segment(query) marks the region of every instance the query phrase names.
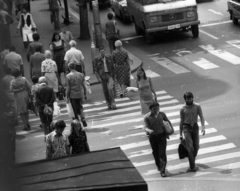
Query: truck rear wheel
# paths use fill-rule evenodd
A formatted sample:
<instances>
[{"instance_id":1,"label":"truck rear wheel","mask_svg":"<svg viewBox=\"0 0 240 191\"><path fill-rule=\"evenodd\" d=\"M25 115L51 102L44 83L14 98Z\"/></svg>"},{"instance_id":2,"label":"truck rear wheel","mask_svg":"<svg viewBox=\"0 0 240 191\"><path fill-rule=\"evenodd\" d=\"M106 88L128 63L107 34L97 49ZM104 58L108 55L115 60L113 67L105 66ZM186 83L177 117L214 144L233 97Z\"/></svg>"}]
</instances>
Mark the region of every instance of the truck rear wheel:
<instances>
[{"instance_id":1,"label":"truck rear wheel","mask_svg":"<svg viewBox=\"0 0 240 191\"><path fill-rule=\"evenodd\" d=\"M239 24L238 23L238 19L234 17L233 13L232 15L232 20L235 25Z\"/></svg>"},{"instance_id":2,"label":"truck rear wheel","mask_svg":"<svg viewBox=\"0 0 240 191\"><path fill-rule=\"evenodd\" d=\"M135 22L135 30L137 35L141 35L145 33L143 31Z\"/></svg>"},{"instance_id":3,"label":"truck rear wheel","mask_svg":"<svg viewBox=\"0 0 240 191\"><path fill-rule=\"evenodd\" d=\"M146 33L145 36L148 42L148 43L152 44L154 41L154 34L152 33Z\"/></svg>"},{"instance_id":4,"label":"truck rear wheel","mask_svg":"<svg viewBox=\"0 0 240 191\"><path fill-rule=\"evenodd\" d=\"M199 29L198 25L192 25L191 28L193 37L196 38L199 36Z\"/></svg>"}]
</instances>

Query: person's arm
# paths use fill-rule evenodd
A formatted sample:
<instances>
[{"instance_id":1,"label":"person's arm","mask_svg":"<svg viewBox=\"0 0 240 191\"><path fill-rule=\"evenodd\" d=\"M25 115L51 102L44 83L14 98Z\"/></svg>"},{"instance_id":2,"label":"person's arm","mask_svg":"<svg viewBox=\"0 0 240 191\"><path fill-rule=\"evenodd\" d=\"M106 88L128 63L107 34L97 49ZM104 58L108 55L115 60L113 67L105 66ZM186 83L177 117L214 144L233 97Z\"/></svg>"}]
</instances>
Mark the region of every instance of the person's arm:
<instances>
[{"instance_id":1,"label":"person's arm","mask_svg":"<svg viewBox=\"0 0 240 191\"><path fill-rule=\"evenodd\" d=\"M44 60L41 64L41 72L42 76L45 76L45 72L46 73L44 69Z\"/></svg>"},{"instance_id":2,"label":"person's arm","mask_svg":"<svg viewBox=\"0 0 240 191\"><path fill-rule=\"evenodd\" d=\"M183 128L183 124L184 116L183 109L181 109L180 112L180 121L179 125L180 135L180 140L182 137Z\"/></svg>"},{"instance_id":3,"label":"person's arm","mask_svg":"<svg viewBox=\"0 0 240 191\"><path fill-rule=\"evenodd\" d=\"M97 66L98 58L95 58L93 62L93 67L94 73L96 76L99 82L101 82L102 81L100 76L99 73Z\"/></svg>"},{"instance_id":4,"label":"person's arm","mask_svg":"<svg viewBox=\"0 0 240 191\"><path fill-rule=\"evenodd\" d=\"M204 136L205 134L205 121L202 111L200 104L198 107L198 114L200 118L201 122L201 129L202 127L201 131Z\"/></svg>"},{"instance_id":5,"label":"person's arm","mask_svg":"<svg viewBox=\"0 0 240 191\"><path fill-rule=\"evenodd\" d=\"M52 56L51 57L53 60L54 56L53 44L51 44L54 43L53 41L49 46L51 53Z\"/></svg>"},{"instance_id":6,"label":"person's arm","mask_svg":"<svg viewBox=\"0 0 240 191\"><path fill-rule=\"evenodd\" d=\"M157 96L153 87L152 82L150 77L147 78L149 78L150 88L153 94L154 94L155 100L156 102L157 100Z\"/></svg>"},{"instance_id":7,"label":"person's arm","mask_svg":"<svg viewBox=\"0 0 240 191\"><path fill-rule=\"evenodd\" d=\"M37 89L35 95L36 93L36 98L35 96L36 100L36 104L39 106L44 106L45 105L40 99L40 94L38 90Z\"/></svg>"},{"instance_id":8,"label":"person's arm","mask_svg":"<svg viewBox=\"0 0 240 191\"><path fill-rule=\"evenodd\" d=\"M32 78L32 69L33 67L32 56L30 58L30 78Z\"/></svg>"},{"instance_id":9,"label":"person's arm","mask_svg":"<svg viewBox=\"0 0 240 191\"><path fill-rule=\"evenodd\" d=\"M145 123L144 128L145 132L149 135L151 135L153 132L154 131L149 128L150 125L148 121L147 116L145 116L144 119L144 125Z\"/></svg>"},{"instance_id":10,"label":"person's arm","mask_svg":"<svg viewBox=\"0 0 240 191\"><path fill-rule=\"evenodd\" d=\"M22 21L22 19L21 14L19 20L17 27L16 32L19 33Z\"/></svg>"},{"instance_id":11,"label":"person's arm","mask_svg":"<svg viewBox=\"0 0 240 191\"><path fill-rule=\"evenodd\" d=\"M74 38L71 32L69 30L69 34L70 40L74 40Z\"/></svg>"},{"instance_id":12,"label":"person's arm","mask_svg":"<svg viewBox=\"0 0 240 191\"><path fill-rule=\"evenodd\" d=\"M87 100L87 94L86 96L87 90L85 84L85 79L83 75L82 87L83 85L84 95L84 99Z\"/></svg>"},{"instance_id":13,"label":"person's arm","mask_svg":"<svg viewBox=\"0 0 240 191\"><path fill-rule=\"evenodd\" d=\"M30 13L30 17L32 28L36 28L36 25L31 14Z\"/></svg>"},{"instance_id":14,"label":"person's arm","mask_svg":"<svg viewBox=\"0 0 240 191\"><path fill-rule=\"evenodd\" d=\"M84 77L86 75L85 70L85 64L83 59L82 58L81 62L83 70Z\"/></svg>"},{"instance_id":15,"label":"person's arm","mask_svg":"<svg viewBox=\"0 0 240 191\"><path fill-rule=\"evenodd\" d=\"M24 70L23 61L21 57L20 62L20 70L22 74L23 77L24 75Z\"/></svg>"},{"instance_id":16,"label":"person's arm","mask_svg":"<svg viewBox=\"0 0 240 191\"><path fill-rule=\"evenodd\" d=\"M52 89L51 94L52 94L51 98L48 104L46 105L52 105L55 101L56 97L55 99L55 94L53 88Z\"/></svg>"},{"instance_id":17,"label":"person's arm","mask_svg":"<svg viewBox=\"0 0 240 191\"><path fill-rule=\"evenodd\" d=\"M70 99L69 101L70 97L70 81L68 79L68 74L66 77L67 90L66 91L67 103L69 103Z\"/></svg>"},{"instance_id":18,"label":"person's arm","mask_svg":"<svg viewBox=\"0 0 240 191\"><path fill-rule=\"evenodd\" d=\"M27 54L27 60L29 63L30 59L30 53L31 45L30 43L27 49L26 56Z\"/></svg>"},{"instance_id":19,"label":"person's arm","mask_svg":"<svg viewBox=\"0 0 240 191\"><path fill-rule=\"evenodd\" d=\"M70 144L67 134L66 137L66 141L65 146L67 155L70 155Z\"/></svg>"},{"instance_id":20,"label":"person's arm","mask_svg":"<svg viewBox=\"0 0 240 191\"><path fill-rule=\"evenodd\" d=\"M51 159L52 157L52 147L51 142L49 137L47 135L46 140L46 159Z\"/></svg>"}]
</instances>

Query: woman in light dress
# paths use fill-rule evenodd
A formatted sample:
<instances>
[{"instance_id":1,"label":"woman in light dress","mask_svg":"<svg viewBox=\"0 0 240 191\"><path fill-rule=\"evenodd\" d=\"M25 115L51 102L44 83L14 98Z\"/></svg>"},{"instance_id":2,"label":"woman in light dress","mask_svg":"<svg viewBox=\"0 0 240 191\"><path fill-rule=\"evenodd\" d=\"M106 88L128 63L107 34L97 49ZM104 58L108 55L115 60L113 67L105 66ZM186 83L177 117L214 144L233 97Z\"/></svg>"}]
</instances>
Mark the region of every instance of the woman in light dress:
<instances>
[{"instance_id":1,"label":"woman in light dress","mask_svg":"<svg viewBox=\"0 0 240 191\"><path fill-rule=\"evenodd\" d=\"M138 87L129 87L128 86L127 91L139 92L141 109L141 112L143 115L149 112L149 106L150 106L152 102L157 100L157 97L151 81L151 78L146 76L146 74L143 68L139 68L137 71L137 75L136 86Z\"/></svg>"}]
</instances>

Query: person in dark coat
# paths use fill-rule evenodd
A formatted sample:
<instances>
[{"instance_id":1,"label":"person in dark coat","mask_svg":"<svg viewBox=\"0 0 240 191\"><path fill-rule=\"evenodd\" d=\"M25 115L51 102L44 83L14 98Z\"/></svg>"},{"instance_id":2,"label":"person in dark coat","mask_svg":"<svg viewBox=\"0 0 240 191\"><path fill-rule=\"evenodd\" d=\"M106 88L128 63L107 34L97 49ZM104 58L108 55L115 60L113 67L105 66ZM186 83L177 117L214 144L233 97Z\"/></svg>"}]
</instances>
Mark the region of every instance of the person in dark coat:
<instances>
[{"instance_id":1,"label":"person in dark coat","mask_svg":"<svg viewBox=\"0 0 240 191\"><path fill-rule=\"evenodd\" d=\"M32 37L34 41L29 44L27 51L27 58L28 62L29 62L32 55L36 52L36 48L39 47L38 52L42 53L43 55L44 51L44 48L43 43L39 42L40 36L38 33L34 33L32 36Z\"/></svg>"}]
</instances>

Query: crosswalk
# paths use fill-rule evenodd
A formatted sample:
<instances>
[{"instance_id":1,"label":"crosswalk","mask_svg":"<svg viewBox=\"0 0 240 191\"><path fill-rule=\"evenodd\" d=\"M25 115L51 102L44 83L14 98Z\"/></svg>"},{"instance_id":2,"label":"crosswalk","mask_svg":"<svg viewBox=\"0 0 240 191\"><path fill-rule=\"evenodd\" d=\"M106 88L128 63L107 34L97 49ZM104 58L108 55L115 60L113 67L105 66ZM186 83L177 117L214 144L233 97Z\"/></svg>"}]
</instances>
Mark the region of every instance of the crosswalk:
<instances>
[{"instance_id":1,"label":"crosswalk","mask_svg":"<svg viewBox=\"0 0 240 191\"><path fill-rule=\"evenodd\" d=\"M145 179L159 178L159 173L156 168L148 139L143 130L143 117L140 112L140 104L138 100L130 100L128 97L120 99L116 99L118 110L108 110L105 101L84 104L85 113L88 123L89 129L104 129L108 132L111 131L111 133L105 134L99 133L96 137L100 140L95 143L96 136L92 139L91 132L87 132L89 138L91 150L95 150L116 147L120 147ZM226 170L240 169L240 150L213 126L206 121L206 136L200 136L200 148L196 162L200 169L197 173L182 173L187 171L189 164L187 159L179 160L177 151L179 143L179 124L180 120L179 115L179 111L183 104L163 90L156 92L158 100L160 104L160 110L164 111L174 126L175 133L171 135L167 142L167 159L168 157L167 171L171 174L175 176L199 177L216 173ZM18 131L17 134L30 133L39 128L38 126L40 122L37 116L31 116L30 122L33 129L29 132ZM70 121L65 107L61 107L61 116L58 118L64 119L68 125ZM43 136L41 135L36 135L36 137Z\"/></svg>"}]
</instances>

